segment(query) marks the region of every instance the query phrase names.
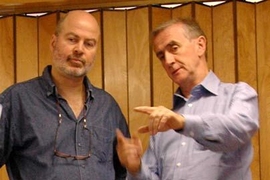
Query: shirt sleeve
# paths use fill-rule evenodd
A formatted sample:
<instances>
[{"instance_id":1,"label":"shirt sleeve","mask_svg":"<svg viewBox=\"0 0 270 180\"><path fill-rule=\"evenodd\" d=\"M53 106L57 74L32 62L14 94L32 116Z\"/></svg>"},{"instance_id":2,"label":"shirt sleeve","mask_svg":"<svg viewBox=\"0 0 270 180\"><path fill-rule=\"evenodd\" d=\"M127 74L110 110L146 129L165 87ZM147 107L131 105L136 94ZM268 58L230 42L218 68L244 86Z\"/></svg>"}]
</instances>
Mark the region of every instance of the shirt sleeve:
<instances>
[{"instance_id":1,"label":"shirt sleeve","mask_svg":"<svg viewBox=\"0 0 270 180\"><path fill-rule=\"evenodd\" d=\"M230 100L225 104L229 104L224 108L224 112L214 113L209 112L207 113L203 113L200 115L195 115L183 114L186 120L184 129L180 133L193 138L199 143L213 151L218 151L227 152L234 151L248 142L249 142L257 130L259 126L258 103L257 93L250 86L245 83L239 83L235 87L231 97L227 98ZM228 101L225 97L223 101Z\"/></svg>"},{"instance_id":2,"label":"shirt sleeve","mask_svg":"<svg viewBox=\"0 0 270 180\"><path fill-rule=\"evenodd\" d=\"M4 96L2 95L1 94L0 101L0 123L0 167L2 167L6 162L11 152L13 140L12 139L12 131L10 127L11 125L9 118L10 113L8 113L9 108L10 104L9 101L4 100Z\"/></svg>"}]
</instances>

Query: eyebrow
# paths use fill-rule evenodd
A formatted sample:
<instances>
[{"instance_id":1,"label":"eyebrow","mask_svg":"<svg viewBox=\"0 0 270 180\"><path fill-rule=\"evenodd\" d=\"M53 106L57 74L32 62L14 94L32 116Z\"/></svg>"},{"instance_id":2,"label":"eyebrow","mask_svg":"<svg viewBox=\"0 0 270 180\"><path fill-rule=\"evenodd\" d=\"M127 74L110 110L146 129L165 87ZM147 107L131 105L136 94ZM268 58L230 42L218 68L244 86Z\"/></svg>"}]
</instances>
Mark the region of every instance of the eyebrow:
<instances>
[{"instance_id":1,"label":"eyebrow","mask_svg":"<svg viewBox=\"0 0 270 180\"><path fill-rule=\"evenodd\" d=\"M168 49L167 48L172 46L175 45L179 45L180 47L180 43L176 41L173 40L171 41L167 44L166 45L164 49ZM159 56L157 55L162 55L163 54L163 50L159 51L156 53L157 58Z\"/></svg>"},{"instance_id":2,"label":"eyebrow","mask_svg":"<svg viewBox=\"0 0 270 180\"><path fill-rule=\"evenodd\" d=\"M81 37L76 34L72 32L70 32L65 35L66 36L71 36L69 35L74 36L77 38L79 38ZM85 40L90 41L94 41L96 44L97 40L93 38L88 38Z\"/></svg>"}]
</instances>

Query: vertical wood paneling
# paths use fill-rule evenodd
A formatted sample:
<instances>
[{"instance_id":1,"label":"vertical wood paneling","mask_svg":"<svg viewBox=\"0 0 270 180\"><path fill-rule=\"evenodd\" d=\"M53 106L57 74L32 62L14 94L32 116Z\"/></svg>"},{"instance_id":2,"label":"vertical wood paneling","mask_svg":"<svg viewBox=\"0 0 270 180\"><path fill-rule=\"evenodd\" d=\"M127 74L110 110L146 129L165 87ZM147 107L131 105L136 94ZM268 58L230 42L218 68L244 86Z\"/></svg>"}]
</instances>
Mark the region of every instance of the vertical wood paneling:
<instances>
[{"instance_id":1,"label":"vertical wood paneling","mask_svg":"<svg viewBox=\"0 0 270 180\"><path fill-rule=\"evenodd\" d=\"M212 28L212 8L210 7L199 4L195 4L195 17L194 17L198 23L199 23L207 38L207 48L206 52L207 56L207 62L209 69L213 70L213 57L212 40L213 40L212 33L213 35Z\"/></svg>"},{"instance_id":2,"label":"vertical wood paneling","mask_svg":"<svg viewBox=\"0 0 270 180\"><path fill-rule=\"evenodd\" d=\"M14 83L15 76L14 71L14 40L13 31L14 33L13 17L6 17L4 18L0 18L0 92L1 92L6 88Z\"/></svg>"},{"instance_id":3,"label":"vertical wood paneling","mask_svg":"<svg viewBox=\"0 0 270 180\"><path fill-rule=\"evenodd\" d=\"M172 13L172 17L175 18L188 18L192 17L192 3L188 3L173 9Z\"/></svg>"},{"instance_id":4,"label":"vertical wood paneling","mask_svg":"<svg viewBox=\"0 0 270 180\"><path fill-rule=\"evenodd\" d=\"M39 75L41 75L45 67L52 62L52 56L50 50L50 43L52 35L54 32L56 26L57 20L57 13L53 13L38 18L38 46L39 64L38 63L39 71Z\"/></svg>"},{"instance_id":5,"label":"vertical wood paneling","mask_svg":"<svg viewBox=\"0 0 270 180\"><path fill-rule=\"evenodd\" d=\"M102 67L102 54L101 41L101 37L98 44L98 47L96 55L94 64L90 71L88 72L88 76L92 84L97 87L102 88L103 88L103 84ZM100 30L101 28L101 12L99 11L95 12L90 13L96 18L96 19L100 26Z\"/></svg>"},{"instance_id":6,"label":"vertical wood paneling","mask_svg":"<svg viewBox=\"0 0 270 180\"><path fill-rule=\"evenodd\" d=\"M16 78L17 82L20 82L37 76L38 74L38 65L37 34L37 18L29 17L17 16L16 19Z\"/></svg>"},{"instance_id":7,"label":"vertical wood paneling","mask_svg":"<svg viewBox=\"0 0 270 180\"><path fill-rule=\"evenodd\" d=\"M14 24L13 17L7 17L3 18L0 18L0 93L3 91L8 87L14 83L15 79L14 68L15 70L14 55ZM8 180L8 176L7 175L5 166L3 166L0 170L0 179L3 180Z\"/></svg>"},{"instance_id":8,"label":"vertical wood paneling","mask_svg":"<svg viewBox=\"0 0 270 180\"><path fill-rule=\"evenodd\" d=\"M158 59L153 51L153 47L149 50L153 53L151 55L152 65L152 90L153 106L157 106L161 105L166 107L168 108L172 108L172 99L174 90L173 87L173 83L172 81L167 74L162 65L159 59ZM151 17L152 17L151 21L152 29L156 28L158 25L170 19L171 19L171 11L170 9L166 9L153 7L152 9L152 13Z\"/></svg>"},{"instance_id":9,"label":"vertical wood paneling","mask_svg":"<svg viewBox=\"0 0 270 180\"><path fill-rule=\"evenodd\" d=\"M104 50L104 89L114 96L114 97L119 104L126 118L128 118L128 104L127 99L128 101L127 94L128 89L127 80L127 51L126 22L126 11L104 11L103 14L103 42L104 42L103 46Z\"/></svg>"},{"instance_id":10,"label":"vertical wood paneling","mask_svg":"<svg viewBox=\"0 0 270 180\"><path fill-rule=\"evenodd\" d=\"M261 180L269 180L270 174L270 145L269 147L270 138L269 134L270 128L270 56L269 52L270 46L270 24L268 19L270 12L270 1L266 1L256 5L256 24L257 46L256 51L257 49L257 53L258 75L257 73L258 83L259 100L260 110L260 158Z\"/></svg>"},{"instance_id":11,"label":"vertical wood paneling","mask_svg":"<svg viewBox=\"0 0 270 180\"><path fill-rule=\"evenodd\" d=\"M256 49L255 32L255 5L247 3L240 2L236 2L236 13L237 20L236 18L237 40L237 58L238 62L237 73L238 77L237 81L242 81L246 82L250 85L255 89L257 89L257 79L256 74L257 76L256 55L256 51L253 51ZM259 137L257 133L256 136L253 138L254 156L253 162L251 166L253 180L259 180L260 178L259 150Z\"/></svg>"},{"instance_id":12,"label":"vertical wood paneling","mask_svg":"<svg viewBox=\"0 0 270 180\"><path fill-rule=\"evenodd\" d=\"M227 82L235 82L235 42L234 25L234 21L233 2L229 2L224 4L223 4L213 8L213 40L214 70L217 75L222 81Z\"/></svg>"},{"instance_id":13,"label":"vertical wood paneling","mask_svg":"<svg viewBox=\"0 0 270 180\"><path fill-rule=\"evenodd\" d=\"M127 51L128 59L127 57L128 69L128 84L129 88L128 92L129 102L129 123L131 132L135 132L140 126L144 124L148 124L148 116L140 113L134 112L132 108L143 105L149 106L151 105L150 100L151 95L150 84L150 69L149 38L149 13L148 8L139 8L141 9L132 10L127 12ZM139 134L139 136L143 142L143 147L146 148L148 141L148 134Z\"/></svg>"}]
</instances>

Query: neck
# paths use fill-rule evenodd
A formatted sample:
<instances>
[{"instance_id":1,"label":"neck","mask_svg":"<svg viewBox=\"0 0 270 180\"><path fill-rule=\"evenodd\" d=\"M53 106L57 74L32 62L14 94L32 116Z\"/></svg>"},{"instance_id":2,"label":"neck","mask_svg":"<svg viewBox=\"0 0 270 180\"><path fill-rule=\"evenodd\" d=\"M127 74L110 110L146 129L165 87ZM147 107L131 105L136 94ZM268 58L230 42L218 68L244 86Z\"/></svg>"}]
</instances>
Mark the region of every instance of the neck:
<instances>
[{"instance_id":1,"label":"neck","mask_svg":"<svg viewBox=\"0 0 270 180\"><path fill-rule=\"evenodd\" d=\"M62 76L57 75L59 74L54 74L52 73L53 80L57 88L58 93L66 100L73 111L76 117L78 117L81 111L83 110L85 101L86 99L86 94L85 87L83 83L83 77L77 78L73 78Z\"/></svg>"},{"instance_id":2,"label":"neck","mask_svg":"<svg viewBox=\"0 0 270 180\"><path fill-rule=\"evenodd\" d=\"M179 86L181 90L182 95L186 98L189 98L191 94L192 89L196 86L202 82L209 72L209 70L207 69L204 70L206 71L202 71L198 74L194 76L191 76L191 79L187 79L186 82L182 82Z\"/></svg>"}]
</instances>

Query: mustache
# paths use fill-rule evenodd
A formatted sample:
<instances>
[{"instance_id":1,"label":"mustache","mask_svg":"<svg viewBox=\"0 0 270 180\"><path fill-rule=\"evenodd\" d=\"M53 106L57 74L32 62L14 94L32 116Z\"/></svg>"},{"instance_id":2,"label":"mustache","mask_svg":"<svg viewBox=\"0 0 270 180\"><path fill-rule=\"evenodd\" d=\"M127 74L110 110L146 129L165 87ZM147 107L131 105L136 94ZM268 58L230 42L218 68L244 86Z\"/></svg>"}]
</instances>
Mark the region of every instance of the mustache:
<instances>
[{"instance_id":1,"label":"mustache","mask_svg":"<svg viewBox=\"0 0 270 180\"><path fill-rule=\"evenodd\" d=\"M71 55L67 57L67 60L76 60L81 62L84 63L86 62L85 59Z\"/></svg>"}]
</instances>

